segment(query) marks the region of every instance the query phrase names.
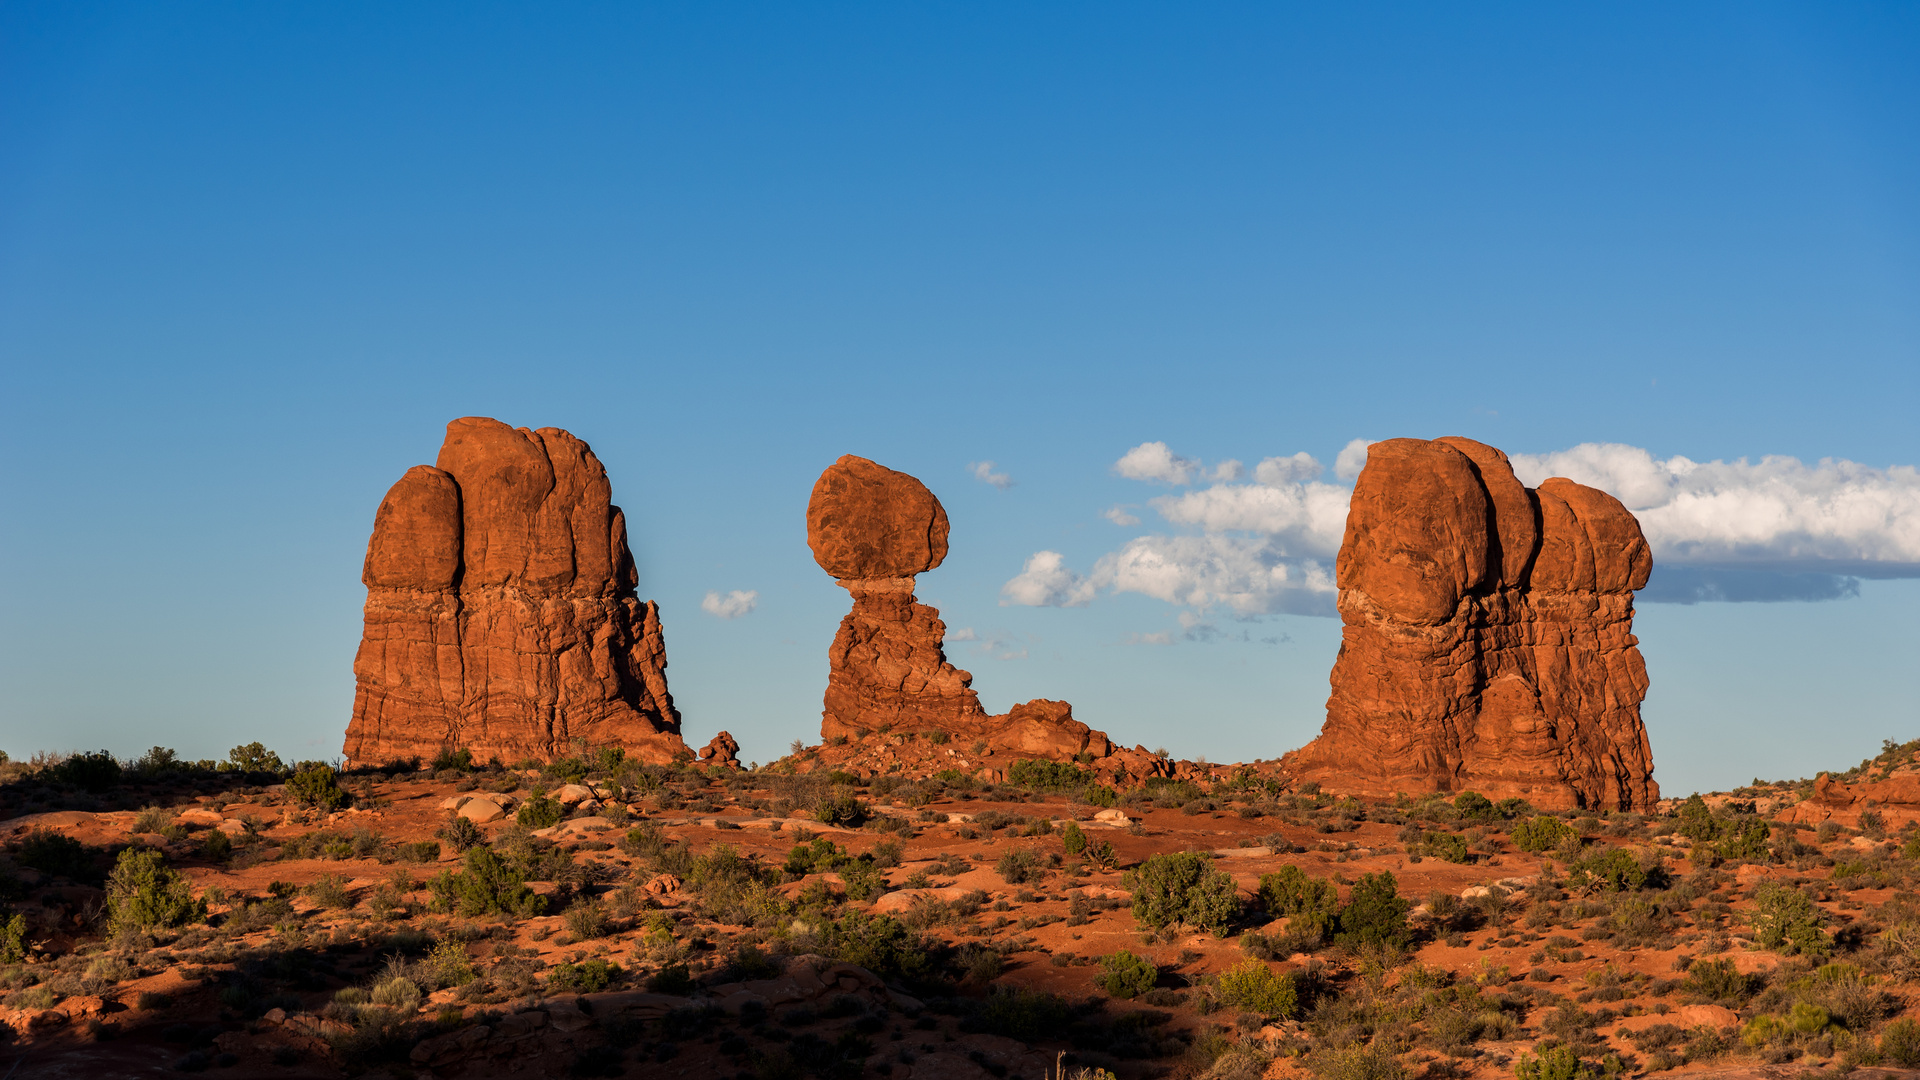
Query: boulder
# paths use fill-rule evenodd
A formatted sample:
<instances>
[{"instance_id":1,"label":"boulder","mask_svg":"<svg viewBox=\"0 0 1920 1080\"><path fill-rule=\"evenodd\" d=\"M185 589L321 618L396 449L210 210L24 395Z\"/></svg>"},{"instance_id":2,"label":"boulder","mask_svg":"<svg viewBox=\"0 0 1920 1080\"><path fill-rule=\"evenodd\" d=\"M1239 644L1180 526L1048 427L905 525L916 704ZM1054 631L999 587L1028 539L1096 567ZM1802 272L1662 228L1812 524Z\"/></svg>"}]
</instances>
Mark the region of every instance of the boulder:
<instances>
[{"instance_id":1,"label":"boulder","mask_svg":"<svg viewBox=\"0 0 1920 1080\"><path fill-rule=\"evenodd\" d=\"M467 801L459 807L458 815L477 824L488 823L505 818L507 811L500 803L490 799L476 798Z\"/></svg>"},{"instance_id":2,"label":"boulder","mask_svg":"<svg viewBox=\"0 0 1920 1080\"><path fill-rule=\"evenodd\" d=\"M583 785L570 783L562 786L551 794L551 797L564 806L572 806L594 798L594 794L591 789Z\"/></svg>"},{"instance_id":3,"label":"boulder","mask_svg":"<svg viewBox=\"0 0 1920 1080\"><path fill-rule=\"evenodd\" d=\"M1475 790L1492 798L1521 797L1540 807L1648 810L1660 797L1640 708L1649 682L1632 630L1633 592L1646 584L1652 559L1635 518L1613 497L1561 477L1530 490L1520 483L1503 452L1465 438L1398 439L1372 444L1355 487L1336 568L1343 632L1322 734L1282 760L1288 774L1334 793L1388 796L1403 792Z\"/></svg>"},{"instance_id":4,"label":"boulder","mask_svg":"<svg viewBox=\"0 0 1920 1080\"><path fill-rule=\"evenodd\" d=\"M741 765L738 756L739 745L729 732L722 730L699 753L700 762L705 765L715 765L731 769L740 769Z\"/></svg>"},{"instance_id":5,"label":"boulder","mask_svg":"<svg viewBox=\"0 0 1920 1080\"><path fill-rule=\"evenodd\" d=\"M190 828L217 826L223 821L223 815L216 811L201 807L194 807L182 811L176 816L175 823Z\"/></svg>"},{"instance_id":6,"label":"boulder","mask_svg":"<svg viewBox=\"0 0 1920 1080\"><path fill-rule=\"evenodd\" d=\"M665 648L656 604L638 599L624 513L611 502L607 473L586 443L558 428L516 429L493 419L469 417L450 422L436 465L413 467L390 489L378 510L363 569L367 595L363 636L354 666L357 688L344 751L353 762L373 763L464 747L478 760L553 759L577 741L622 747L639 759L661 763L688 755L665 677Z\"/></svg>"}]
</instances>

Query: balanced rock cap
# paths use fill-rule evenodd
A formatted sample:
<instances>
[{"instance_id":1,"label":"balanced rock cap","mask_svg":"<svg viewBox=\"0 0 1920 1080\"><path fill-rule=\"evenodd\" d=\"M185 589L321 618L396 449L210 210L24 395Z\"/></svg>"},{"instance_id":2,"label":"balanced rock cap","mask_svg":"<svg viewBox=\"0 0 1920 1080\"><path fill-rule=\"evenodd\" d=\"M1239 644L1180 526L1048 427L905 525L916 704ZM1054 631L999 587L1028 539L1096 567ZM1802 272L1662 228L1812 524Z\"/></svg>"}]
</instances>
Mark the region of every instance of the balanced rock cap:
<instances>
[{"instance_id":1,"label":"balanced rock cap","mask_svg":"<svg viewBox=\"0 0 1920 1080\"><path fill-rule=\"evenodd\" d=\"M845 455L825 470L813 488L807 512L808 542L817 563L837 580L909 577L933 569L943 561L948 549L949 522L943 507L929 489L916 478L853 455Z\"/></svg>"}]
</instances>

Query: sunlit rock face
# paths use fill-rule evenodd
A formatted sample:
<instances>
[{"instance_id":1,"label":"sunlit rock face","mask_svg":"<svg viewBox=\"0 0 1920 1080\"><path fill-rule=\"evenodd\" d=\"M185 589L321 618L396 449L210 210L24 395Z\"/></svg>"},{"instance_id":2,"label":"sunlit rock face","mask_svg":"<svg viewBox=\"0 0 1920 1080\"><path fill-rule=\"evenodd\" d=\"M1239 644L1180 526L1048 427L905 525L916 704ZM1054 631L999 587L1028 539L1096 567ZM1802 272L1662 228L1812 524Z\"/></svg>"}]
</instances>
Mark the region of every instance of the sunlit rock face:
<instances>
[{"instance_id":1,"label":"sunlit rock face","mask_svg":"<svg viewBox=\"0 0 1920 1080\"><path fill-rule=\"evenodd\" d=\"M1646 585L1652 558L1635 517L1609 494L1557 477L1527 489L1516 477L1503 452L1468 439L1450 437L1434 440L1398 439L1372 444L1354 491L1337 569L1343 637L1321 736L1285 760L1289 773L1337 792L1378 795L1471 789L1495 798L1519 796L1542 808L1646 808L1660 797L1640 709L1649 681L1632 629L1633 593Z\"/></svg>"}]
</instances>

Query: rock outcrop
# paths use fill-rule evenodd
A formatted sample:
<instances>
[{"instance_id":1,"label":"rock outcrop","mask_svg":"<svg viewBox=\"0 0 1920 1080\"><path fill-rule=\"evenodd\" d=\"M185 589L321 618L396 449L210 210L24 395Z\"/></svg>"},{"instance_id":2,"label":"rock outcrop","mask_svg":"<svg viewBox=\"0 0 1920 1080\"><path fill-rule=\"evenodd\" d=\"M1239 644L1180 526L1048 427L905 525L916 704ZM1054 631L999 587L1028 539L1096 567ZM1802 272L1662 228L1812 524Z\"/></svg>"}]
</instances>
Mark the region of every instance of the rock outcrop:
<instances>
[{"instance_id":1,"label":"rock outcrop","mask_svg":"<svg viewBox=\"0 0 1920 1080\"><path fill-rule=\"evenodd\" d=\"M558 428L516 429L490 418L463 418L450 423L435 466L414 466L390 489L378 510L362 574L368 590L363 638L355 659L356 697L344 752L354 762L380 762L464 747L478 760L550 759L568 753L576 742L621 748L649 762L689 756L665 677L665 650L657 606L634 595L637 581L620 508L611 504L607 473L586 443Z\"/></svg>"},{"instance_id":2,"label":"rock outcrop","mask_svg":"<svg viewBox=\"0 0 1920 1080\"><path fill-rule=\"evenodd\" d=\"M946 630L935 609L918 603L913 593L916 575L936 568L946 557L949 523L940 501L916 478L849 454L828 467L815 484L807 511L808 541L817 562L851 594L854 607L842 622L832 646L821 733L829 744L897 732L895 742L925 734L965 749L983 743L977 757L993 751L1058 760L1089 753L1099 759L1113 752L1107 737L1072 718L1069 704L1036 699L1000 716L988 716L971 686L972 676L948 662L942 645ZM940 751L949 758L961 749Z\"/></svg>"},{"instance_id":3,"label":"rock outcrop","mask_svg":"<svg viewBox=\"0 0 1920 1080\"><path fill-rule=\"evenodd\" d=\"M1283 761L1290 774L1336 792L1379 795L1472 789L1494 798L1521 797L1540 807L1645 809L1659 798L1647 737L1638 712L1649 682L1631 628L1633 592L1646 584L1652 558L1634 516L1608 494L1558 477L1530 490L1520 483L1502 451L1451 436L1433 441L1399 439L1373 444L1353 495L1336 572L1344 631L1321 736Z\"/></svg>"},{"instance_id":4,"label":"rock outcrop","mask_svg":"<svg viewBox=\"0 0 1920 1080\"><path fill-rule=\"evenodd\" d=\"M1816 778L1813 794L1778 815L1780 820L1816 825L1829 821L1850 827L1859 828L1862 814L1871 811L1879 815L1883 827L1891 831L1920 819L1920 772L1904 771L1876 778L1864 777L1850 783L1839 780L1829 773L1822 773Z\"/></svg>"}]
</instances>

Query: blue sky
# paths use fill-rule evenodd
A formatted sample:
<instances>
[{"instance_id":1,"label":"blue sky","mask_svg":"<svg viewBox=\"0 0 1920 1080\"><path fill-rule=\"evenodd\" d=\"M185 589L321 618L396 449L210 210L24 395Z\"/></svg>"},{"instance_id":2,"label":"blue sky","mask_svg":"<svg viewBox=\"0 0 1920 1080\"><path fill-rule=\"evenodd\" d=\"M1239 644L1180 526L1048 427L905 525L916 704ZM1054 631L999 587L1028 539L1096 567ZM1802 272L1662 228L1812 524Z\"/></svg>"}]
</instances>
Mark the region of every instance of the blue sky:
<instances>
[{"instance_id":1,"label":"blue sky","mask_svg":"<svg viewBox=\"0 0 1920 1080\"><path fill-rule=\"evenodd\" d=\"M0 28L0 750L173 747L199 757L257 737L297 757L336 755L351 703L365 537L386 486L435 454L446 421L465 414L568 429L594 444L628 513L644 594L662 602L674 691L695 743L726 727L761 761L817 730L827 644L848 601L807 555L802 510L818 470L848 451L921 476L953 516L953 554L919 588L970 639L951 644L990 709L1048 695L1121 740L1224 760L1276 756L1317 732L1340 627L1297 596L1233 591L1237 563L1304 572L1320 555L1297 528L1196 518L1179 498L1264 499L1259 462L1305 453L1325 467L1283 481L1340 488L1339 454L1355 439L1466 434L1590 481L1638 485L1668 597L1752 596L1748 602L1641 603L1657 779L1679 792L1846 765L1920 726L1920 530L1912 469L1920 454L1920 12L1906 4L1561 7L1009 5L6 5ZM1188 569L1213 592L1130 590L1109 559L1136 542L1213 555ZM1063 592L1013 588L1038 553L1055 553ZM1130 480L1117 463L1155 442L1175 469ZM721 619L700 604L735 590L756 593L750 613Z\"/></svg>"}]
</instances>

